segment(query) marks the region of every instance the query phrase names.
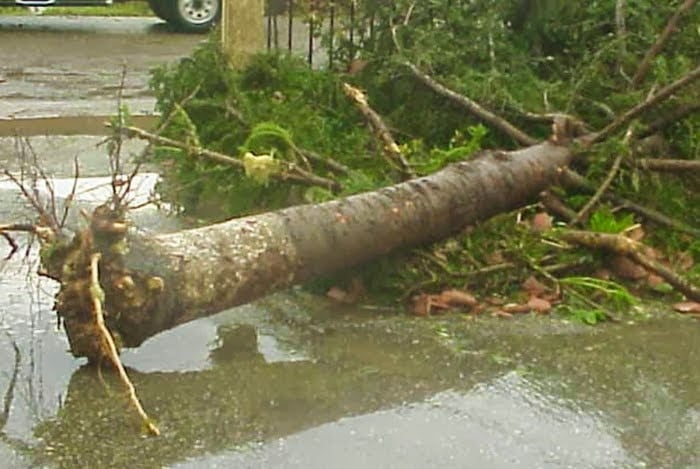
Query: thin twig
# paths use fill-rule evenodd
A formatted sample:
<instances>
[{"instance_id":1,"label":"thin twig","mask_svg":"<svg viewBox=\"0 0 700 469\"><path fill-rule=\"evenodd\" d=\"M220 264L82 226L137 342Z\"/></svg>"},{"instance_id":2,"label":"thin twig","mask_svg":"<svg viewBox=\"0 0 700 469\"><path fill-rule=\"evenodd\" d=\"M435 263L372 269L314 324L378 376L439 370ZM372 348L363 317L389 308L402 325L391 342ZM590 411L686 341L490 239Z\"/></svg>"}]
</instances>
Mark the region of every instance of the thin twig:
<instances>
[{"instance_id":1,"label":"thin twig","mask_svg":"<svg viewBox=\"0 0 700 469\"><path fill-rule=\"evenodd\" d=\"M358 108L370 125L379 141L381 142L382 150L388 162L399 169L405 177L412 177L414 174L393 137L390 131L383 121L379 114L370 107L366 96L363 92L347 83L343 83L343 89L346 95L356 104Z\"/></svg>"},{"instance_id":2,"label":"thin twig","mask_svg":"<svg viewBox=\"0 0 700 469\"><path fill-rule=\"evenodd\" d=\"M571 225L575 225L588 216L588 215L593 208L600 200L604 193L608 190L619 171L623 159L626 154L626 151L620 151L614 160L612 165L605 178L594 194L578 212L574 218L570 222ZM629 128L624 139L623 143L626 147L632 137L632 129Z\"/></svg>"},{"instance_id":3,"label":"thin twig","mask_svg":"<svg viewBox=\"0 0 700 469\"><path fill-rule=\"evenodd\" d=\"M637 88L646 75L650 67L652 61L659 53L665 45L669 38L677 29L678 22L683 15L692 8L696 0L686 0L678 8L670 18L667 24L653 45L649 49L637 69L631 81L631 88Z\"/></svg>"},{"instance_id":4,"label":"thin twig","mask_svg":"<svg viewBox=\"0 0 700 469\"><path fill-rule=\"evenodd\" d=\"M538 140L519 129L503 118L493 113L471 99L452 90L444 86L428 75L424 73L415 65L409 62L404 63L411 71L416 78L435 92L447 98L463 107L475 116L512 138L522 145L531 146L537 144Z\"/></svg>"},{"instance_id":5,"label":"thin twig","mask_svg":"<svg viewBox=\"0 0 700 469\"><path fill-rule=\"evenodd\" d=\"M129 135L155 143L180 149L196 157L204 157L213 161L235 167L240 169L244 169L244 163L239 159L217 152L196 146L191 146L186 143L175 140L170 138L157 135L136 127L130 126L123 128ZM305 170L294 163L284 162L287 166L287 171L270 174L271 177L282 180L291 180L305 185L314 186L318 186L334 190L338 190L340 186L338 182L331 179L319 176Z\"/></svg>"},{"instance_id":6,"label":"thin twig","mask_svg":"<svg viewBox=\"0 0 700 469\"><path fill-rule=\"evenodd\" d=\"M643 113L648 111L665 100L679 90L700 78L700 66L697 67L681 78L663 88L650 98L632 108L620 115L612 122L600 131L591 135L587 142L591 144L599 142L604 140L634 119Z\"/></svg>"},{"instance_id":7,"label":"thin twig","mask_svg":"<svg viewBox=\"0 0 700 469\"><path fill-rule=\"evenodd\" d=\"M627 52L626 43L627 32L626 25L626 0L617 0L616 3L615 13L616 33L619 44L619 52L618 63L621 65Z\"/></svg>"},{"instance_id":8,"label":"thin twig","mask_svg":"<svg viewBox=\"0 0 700 469\"><path fill-rule=\"evenodd\" d=\"M20 350L15 340L8 333L7 336L11 343L14 353L14 364L13 369L8 386L3 399L3 404L2 413L0 413L0 431L2 431L9 418L9 414L11 409L14 396L14 392L20 368L21 358Z\"/></svg>"},{"instance_id":9,"label":"thin twig","mask_svg":"<svg viewBox=\"0 0 700 469\"><path fill-rule=\"evenodd\" d=\"M10 246L10 252L5 256L4 260L7 260L14 256L14 254L18 251L19 247L15 240L14 240L10 234L2 231L0 231L0 235L5 239Z\"/></svg>"},{"instance_id":10,"label":"thin twig","mask_svg":"<svg viewBox=\"0 0 700 469\"><path fill-rule=\"evenodd\" d=\"M126 124L125 120L123 104L123 94L127 70L125 62L122 67L117 97L117 123L118 127L113 137L115 145L109 155L109 159L111 179L112 197L113 203L117 205L121 204L121 199L118 194L118 188L120 185L118 182L118 177L121 173L121 156L123 144L123 134L121 130Z\"/></svg>"},{"instance_id":11,"label":"thin twig","mask_svg":"<svg viewBox=\"0 0 700 469\"><path fill-rule=\"evenodd\" d=\"M621 206L638 214L647 219L662 225L667 226L675 230L698 236L700 236L700 229L689 226L685 223L670 217L652 208L646 207L622 197L609 193L603 195L603 198ZM594 186L581 175L570 169L564 169L561 174L562 178L562 182L566 185L575 187L592 192L595 190Z\"/></svg>"},{"instance_id":12,"label":"thin twig","mask_svg":"<svg viewBox=\"0 0 700 469\"><path fill-rule=\"evenodd\" d=\"M557 197L550 191L543 191L539 197L540 201L548 212L559 216L564 220L569 221L576 217L577 213L566 205L561 199Z\"/></svg>"},{"instance_id":13,"label":"thin twig","mask_svg":"<svg viewBox=\"0 0 700 469\"><path fill-rule=\"evenodd\" d=\"M641 168L656 171L679 172L700 172L700 160L669 159L653 158L643 158L635 160L635 164Z\"/></svg>"},{"instance_id":14,"label":"thin twig","mask_svg":"<svg viewBox=\"0 0 700 469\"><path fill-rule=\"evenodd\" d=\"M38 192L34 191L30 193L25 184L6 169L4 173L19 189L30 204L37 212L42 223L46 223L51 230L56 234L58 234L59 230L57 226L55 226L53 217L50 216L37 197Z\"/></svg>"},{"instance_id":15,"label":"thin twig","mask_svg":"<svg viewBox=\"0 0 700 469\"><path fill-rule=\"evenodd\" d=\"M73 184L70 192L64 201L63 213L59 225L60 229L64 227L67 219L72 202L74 199L77 190L77 186L80 174L79 168L79 164L77 154L74 158L74 173Z\"/></svg>"},{"instance_id":16,"label":"thin twig","mask_svg":"<svg viewBox=\"0 0 700 469\"><path fill-rule=\"evenodd\" d=\"M644 129L639 132L639 138L644 138L656 133L694 113L700 111L700 101L680 105L673 108L669 113L658 118L652 122Z\"/></svg>"},{"instance_id":17,"label":"thin twig","mask_svg":"<svg viewBox=\"0 0 700 469\"><path fill-rule=\"evenodd\" d=\"M160 431L152 422L143 408L136 394L135 389L124 368L119 357L115 344L111 335L105 324L102 309L102 304L95 292L100 291L98 265L101 255L95 252L91 257L90 267L91 269L91 285L90 289L97 328L102 336L106 350L102 350L107 353L107 357L118 373L120 380L127 390L129 400L134 407L141 418L145 427L149 433L156 436L160 435Z\"/></svg>"},{"instance_id":18,"label":"thin twig","mask_svg":"<svg viewBox=\"0 0 700 469\"><path fill-rule=\"evenodd\" d=\"M297 151L302 154L309 160L316 163L326 166L331 170L339 174L343 175L347 175L351 172L350 168L335 160L334 159L322 156L312 151L299 148L295 147L295 151Z\"/></svg>"}]
</instances>

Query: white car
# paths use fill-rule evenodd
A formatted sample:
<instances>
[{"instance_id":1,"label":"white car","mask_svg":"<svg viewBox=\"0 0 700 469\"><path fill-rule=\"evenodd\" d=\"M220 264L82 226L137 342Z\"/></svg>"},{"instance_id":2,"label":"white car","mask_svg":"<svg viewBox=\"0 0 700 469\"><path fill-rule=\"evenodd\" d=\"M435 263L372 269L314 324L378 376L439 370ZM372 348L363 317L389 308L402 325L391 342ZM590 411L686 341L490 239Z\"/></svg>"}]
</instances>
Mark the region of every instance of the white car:
<instances>
[{"instance_id":1,"label":"white car","mask_svg":"<svg viewBox=\"0 0 700 469\"><path fill-rule=\"evenodd\" d=\"M167 22L180 31L193 32L206 32L218 21L221 15L221 0L147 0L150 7L154 14ZM0 0L0 6L46 7L57 6L108 6L113 4L115 0Z\"/></svg>"},{"instance_id":2,"label":"white car","mask_svg":"<svg viewBox=\"0 0 700 469\"><path fill-rule=\"evenodd\" d=\"M204 32L208 30L219 20L221 13L221 0L148 0L149 5L155 15L176 27L177 29L189 32Z\"/></svg>"}]
</instances>

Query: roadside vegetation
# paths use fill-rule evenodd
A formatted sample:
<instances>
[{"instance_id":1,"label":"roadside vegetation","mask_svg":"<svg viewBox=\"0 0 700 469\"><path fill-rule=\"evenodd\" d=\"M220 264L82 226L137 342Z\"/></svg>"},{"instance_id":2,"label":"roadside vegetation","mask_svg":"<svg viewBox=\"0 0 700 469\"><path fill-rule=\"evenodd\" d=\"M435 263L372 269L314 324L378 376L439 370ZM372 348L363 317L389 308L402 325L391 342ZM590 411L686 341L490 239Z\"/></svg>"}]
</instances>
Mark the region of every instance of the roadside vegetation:
<instances>
[{"instance_id":1,"label":"roadside vegetation","mask_svg":"<svg viewBox=\"0 0 700 469\"><path fill-rule=\"evenodd\" d=\"M158 146L154 156L166 169L160 195L183 215L211 220L247 215L300 203L311 203L386 186L412 175L426 175L451 163L473 158L482 148L514 149L527 143L498 123L485 119L484 108L533 139L576 138L606 129L628 110L651 99L658 90L694 71L700 57L700 13L693 2L616 2L588 4L571 2L460 2L430 2L394 2L393 9L380 2L365 2L361 18L374 18L374 28L353 44L336 36L332 69L312 70L301 60L282 54L259 54L242 71L229 68L215 41L202 46L192 57L154 71L152 83L164 119L160 135L184 141L185 147ZM696 81L589 145L580 145L580 156L560 184L518 212L504 214L441 243L390 256L311 286L341 301L403 301L417 314L435 314L453 307L508 316L521 312L554 310L587 323L618 318L632 310L639 297L679 301L678 289L660 271L611 246L556 234L562 228L621 236L632 241L641 254L679 276L692 291L700 278L700 196L700 137L699 88ZM313 183L273 178L288 161L303 167L319 180ZM199 146L241 159L242 165L235 167L192 155Z\"/></svg>"},{"instance_id":2,"label":"roadside vegetation","mask_svg":"<svg viewBox=\"0 0 700 469\"><path fill-rule=\"evenodd\" d=\"M111 5L107 6L55 7L47 7L32 11L24 7L10 7L0 9L0 14L4 15L23 16L41 15L44 16L91 16L120 17L137 16L135 17L153 16L153 11L149 8L148 1L131 1L117 2Z\"/></svg>"}]
</instances>

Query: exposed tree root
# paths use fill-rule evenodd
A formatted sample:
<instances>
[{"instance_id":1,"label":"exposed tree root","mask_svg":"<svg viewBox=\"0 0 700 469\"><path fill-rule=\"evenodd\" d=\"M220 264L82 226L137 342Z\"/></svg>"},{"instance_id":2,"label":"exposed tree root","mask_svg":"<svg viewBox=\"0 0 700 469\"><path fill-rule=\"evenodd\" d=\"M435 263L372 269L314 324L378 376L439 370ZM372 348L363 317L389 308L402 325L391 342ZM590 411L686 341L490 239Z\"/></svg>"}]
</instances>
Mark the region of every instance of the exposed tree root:
<instances>
[{"instance_id":1,"label":"exposed tree root","mask_svg":"<svg viewBox=\"0 0 700 469\"><path fill-rule=\"evenodd\" d=\"M564 230L558 233L559 238L569 242L595 249L602 249L626 256L649 271L661 277L678 291L693 301L700 301L700 289L670 269L645 254L646 246L623 235L573 230Z\"/></svg>"},{"instance_id":2,"label":"exposed tree root","mask_svg":"<svg viewBox=\"0 0 700 469\"><path fill-rule=\"evenodd\" d=\"M89 289L92 302L92 308L95 324L98 332L101 336L101 352L104 357L108 359L110 364L117 372L120 380L127 391L130 402L141 418L145 429L152 435L156 436L160 435L160 431L147 415L142 406L136 394L135 389L126 372L122 364L118 354L117 348L112 337L105 324L102 309L102 298L105 295L100 286L99 279L98 265L101 256L98 252L91 255L90 266L91 280Z\"/></svg>"}]
</instances>

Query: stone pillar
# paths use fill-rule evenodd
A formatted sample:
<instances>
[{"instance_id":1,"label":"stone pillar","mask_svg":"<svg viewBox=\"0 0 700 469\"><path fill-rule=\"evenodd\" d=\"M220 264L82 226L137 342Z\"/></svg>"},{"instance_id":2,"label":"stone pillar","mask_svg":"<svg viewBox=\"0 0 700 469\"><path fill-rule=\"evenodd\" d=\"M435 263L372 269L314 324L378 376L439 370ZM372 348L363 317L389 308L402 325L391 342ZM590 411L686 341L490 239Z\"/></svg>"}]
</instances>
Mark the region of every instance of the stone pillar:
<instances>
[{"instance_id":1,"label":"stone pillar","mask_svg":"<svg viewBox=\"0 0 700 469\"><path fill-rule=\"evenodd\" d=\"M236 67L243 66L248 58L264 48L265 40L263 5L264 0L222 0L222 6L221 39L224 52L228 55L232 64Z\"/></svg>"}]
</instances>

